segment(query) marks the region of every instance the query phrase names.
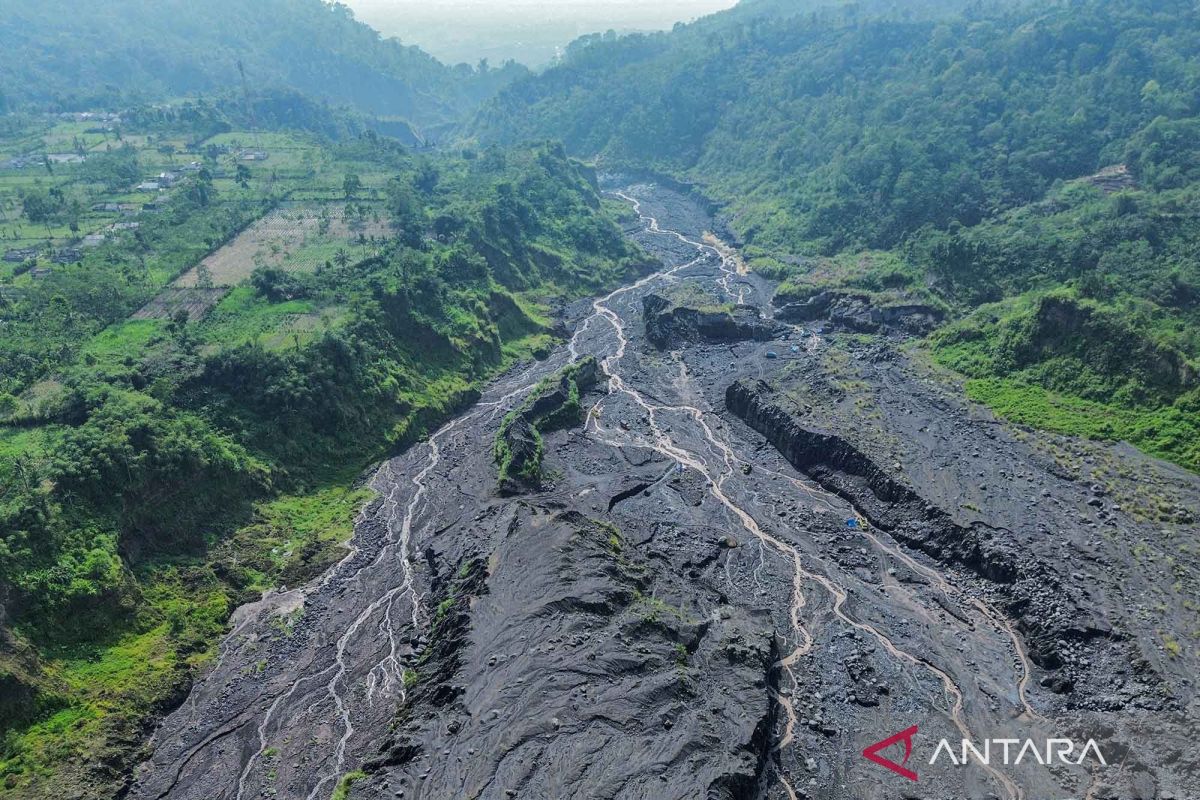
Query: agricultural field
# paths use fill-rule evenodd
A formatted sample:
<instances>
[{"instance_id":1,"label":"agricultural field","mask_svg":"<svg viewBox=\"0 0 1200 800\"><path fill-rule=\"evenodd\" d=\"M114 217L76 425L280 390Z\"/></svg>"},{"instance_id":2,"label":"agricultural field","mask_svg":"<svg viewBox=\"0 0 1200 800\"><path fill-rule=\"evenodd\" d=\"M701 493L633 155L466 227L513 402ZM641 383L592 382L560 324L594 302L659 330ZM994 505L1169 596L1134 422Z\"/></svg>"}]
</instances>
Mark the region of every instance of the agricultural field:
<instances>
[{"instance_id":1,"label":"agricultural field","mask_svg":"<svg viewBox=\"0 0 1200 800\"><path fill-rule=\"evenodd\" d=\"M171 286L165 288L148 303L140 309L132 316L132 320L172 319L182 312L186 314L188 322L202 319L213 306L217 304L228 291L226 287L198 287L193 285L181 287Z\"/></svg>"},{"instance_id":2,"label":"agricultural field","mask_svg":"<svg viewBox=\"0 0 1200 800\"><path fill-rule=\"evenodd\" d=\"M194 287L210 281L213 286L232 286L248 278L256 267L272 267L290 271L312 271L324 263L345 258L360 259L378 251L378 243L391 235L391 228L380 208L358 205L307 204L276 209L251 225L232 241L206 258L195 268L181 275L172 285L178 287Z\"/></svg>"},{"instance_id":3,"label":"agricultural field","mask_svg":"<svg viewBox=\"0 0 1200 800\"><path fill-rule=\"evenodd\" d=\"M0 135L0 302L14 300L53 274L74 269L73 265L147 249L146 226L161 227L162 217L202 177L205 208L227 212L217 228L193 231L188 242L171 242L171 253L138 253L139 266L149 271L139 292L146 296L128 315L134 319L168 318L182 310L195 321L260 266L309 273L322 264L355 261L375 253L392 233L381 208L388 172L374 161L340 157L320 140L303 133L232 131L201 138L186 130L136 130L114 118L80 119L43 116L11 121ZM351 191L347 191L347 175L355 176Z\"/></svg>"},{"instance_id":4,"label":"agricultural field","mask_svg":"<svg viewBox=\"0 0 1200 800\"><path fill-rule=\"evenodd\" d=\"M36 250L35 257L0 262L0 283L12 282L27 272L54 264L53 255L62 249L95 248L122 232L136 229L147 216L158 213L186 180L204 170L221 203L266 196L281 200L302 189L305 198L328 202L344 199L344 173L355 165L337 162L319 142L304 134L286 133L228 132L194 142L186 132L130 132L116 123L77 122L48 117L33 119L0 137L0 252ZM386 176L370 166L363 174L355 201L375 203ZM385 235L373 214L364 227L375 227L367 235ZM343 223L345 214L330 213L335 228ZM28 270L18 269L24 262L32 262Z\"/></svg>"},{"instance_id":5,"label":"agricultural field","mask_svg":"<svg viewBox=\"0 0 1200 800\"><path fill-rule=\"evenodd\" d=\"M143 181L198 161L198 154L185 152L185 137L160 135L126 135L117 127L91 122L67 122L49 118L31 122L0 141L0 247L5 251L34 247L48 256L55 250L84 244L89 236L110 236L112 226L128 223L140 209L161 199L162 190L136 190ZM30 198L48 200L41 204L28 202ZM12 266L0 278L12 276ZM130 157L136 155L136 168Z\"/></svg>"},{"instance_id":6,"label":"agricultural field","mask_svg":"<svg viewBox=\"0 0 1200 800\"><path fill-rule=\"evenodd\" d=\"M338 329L350 316L344 306L301 299L275 303L263 303L251 286L240 286L231 290L218 302L214 303L196 332L201 344L201 352L206 354L215 352L221 347L253 344L269 351L299 347L308 343L320 335Z\"/></svg>"}]
</instances>

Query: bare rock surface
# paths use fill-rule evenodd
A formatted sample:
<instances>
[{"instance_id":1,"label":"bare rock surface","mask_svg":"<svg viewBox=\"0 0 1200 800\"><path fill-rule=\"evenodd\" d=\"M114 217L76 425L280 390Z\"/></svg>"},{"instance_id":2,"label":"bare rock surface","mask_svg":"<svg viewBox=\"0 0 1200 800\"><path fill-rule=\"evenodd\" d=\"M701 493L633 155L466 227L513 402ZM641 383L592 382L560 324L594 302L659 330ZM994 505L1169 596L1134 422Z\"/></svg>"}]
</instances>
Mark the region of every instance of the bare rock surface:
<instances>
[{"instance_id":1,"label":"bare rock surface","mask_svg":"<svg viewBox=\"0 0 1200 800\"><path fill-rule=\"evenodd\" d=\"M773 288L703 242L711 223L701 207L678 193L643 183L619 190L642 218L630 234L665 262L662 273L571 311L574 338L545 362L516 369L496 382L470 410L419 446L385 464L372 479L379 498L363 510L349 556L313 585L267 597L237 614L218 662L158 730L129 797L182 799L329 798L340 784L352 798L715 798L1132 800L1199 797L1194 650L1169 644L1196 629L1196 526L1175 511L1198 508L1200 480L1129 450L1014 430L958 400L954 387L884 340L814 336L774 322L768 336L671 336L662 348L647 339L643 299L687 282L718 288L728 303L768 310ZM492 446L502 422L545 378L588 355L599 362L598 382L582 391L583 421L544 433L542 481L518 494L499 494ZM1094 739L1109 763L1003 763L996 747L989 764L929 760L943 737L960 753L962 740L1032 740L1044 755L1046 738ZM912 781L862 757L863 748L913 727ZM881 754L899 765L906 755L901 742Z\"/></svg>"}]
</instances>

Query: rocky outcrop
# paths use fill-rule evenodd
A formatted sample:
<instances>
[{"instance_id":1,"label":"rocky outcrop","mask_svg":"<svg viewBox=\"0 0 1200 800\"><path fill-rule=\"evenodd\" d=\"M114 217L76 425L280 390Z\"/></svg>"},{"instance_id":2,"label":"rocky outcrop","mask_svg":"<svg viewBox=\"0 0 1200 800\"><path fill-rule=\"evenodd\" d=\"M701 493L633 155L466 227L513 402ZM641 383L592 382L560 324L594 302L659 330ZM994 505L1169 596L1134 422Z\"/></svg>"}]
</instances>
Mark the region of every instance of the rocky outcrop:
<instances>
[{"instance_id":1,"label":"rocky outcrop","mask_svg":"<svg viewBox=\"0 0 1200 800\"><path fill-rule=\"evenodd\" d=\"M526 488L537 488L540 483L542 452L542 439L529 418L524 415L518 415L503 427L497 443L497 458L500 468L501 494L515 494Z\"/></svg>"},{"instance_id":2,"label":"rocky outcrop","mask_svg":"<svg viewBox=\"0 0 1200 800\"><path fill-rule=\"evenodd\" d=\"M745 305L729 307L698 308L675 303L660 294L649 294L643 298L643 318L646 328L647 339L657 347L664 349L685 342L694 341L715 343L753 340L768 341L775 337L779 326L763 318L756 307Z\"/></svg>"},{"instance_id":3,"label":"rocky outcrop","mask_svg":"<svg viewBox=\"0 0 1200 800\"><path fill-rule=\"evenodd\" d=\"M539 430L548 431L567 426L578 421L577 415L580 410L579 396L596 385L600 376L599 366L595 358L588 356L561 372L556 382L552 382L541 391L532 396L523 415L536 423Z\"/></svg>"},{"instance_id":4,"label":"rocky outcrop","mask_svg":"<svg viewBox=\"0 0 1200 800\"><path fill-rule=\"evenodd\" d=\"M896 330L916 335L925 335L941 322L943 315L938 309L924 304L901 304L885 306L875 306L867 295L830 291L821 291L802 301L785 303L778 308L776 315L778 319L793 323L813 322L825 320L853 331L865 333L874 333L886 330Z\"/></svg>"},{"instance_id":5,"label":"rocky outcrop","mask_svg":"<svg viewBox=\"0 0 1200 800\"><path fill-rule=\"evenodd\" d=\"M1107 167L1092 175L1082 179L1082 181L1098 188L1107 194L1130 190L1137 188L1137 182L1126 164L1119 164Z\"/></svg>"},{"instance_id":6,"label":"rocky outcrop","mask_svg":"<svg viewBox=\"0 0 1200 800\"><path fill-rule=\"evenodd\" d=\"M569 366L534 390L526 402L507 417L498 431L494 451L499 473L501 494L515 494L540 488L543 447L541 433L578 424L581 419L580 395L595 386L599 379L600 371L597 361L589 356Z\"/></svg>"}]
</instances>

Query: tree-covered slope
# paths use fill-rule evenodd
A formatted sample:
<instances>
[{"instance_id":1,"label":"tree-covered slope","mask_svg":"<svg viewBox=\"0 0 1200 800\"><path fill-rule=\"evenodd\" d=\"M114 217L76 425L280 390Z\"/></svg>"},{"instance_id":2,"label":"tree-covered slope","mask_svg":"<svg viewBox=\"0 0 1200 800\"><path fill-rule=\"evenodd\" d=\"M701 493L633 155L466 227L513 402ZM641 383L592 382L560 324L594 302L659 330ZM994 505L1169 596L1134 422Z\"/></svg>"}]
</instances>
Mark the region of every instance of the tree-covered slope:
<instances>
[{"instance_id":1,"label":"tree-covered slope","mask_svg":"<svg viewBox=\"0 0 1200 800\"><path fill-rule=\"evenodd\" d=\"M202 93L242 93L242 70L249 90L286 88L375 115L396 115L423 126L455 119L524 70L515 66L481 72L469 66L447 67L419 49L381 38L375 30L355 20L347 7L318 0L215 0L199 3L176 0L49 0L10 0L0 18L0 108L28 106L78 110Z\"/></svg>"},{"instance_id":2,"label":"tree-covered slope","mask_svg":"<svg viewBox=\"0 0 1200 800\"><path fill-rule=\"evenodd\" d=\"M563 66L512 84L478 113L473 132L486 142L560 137L571 151L609 165L648 168L693 182L722 205L759 265L789 279L792 298L819 283L858 282L868 290L893 280L892 290L939 300L962 315L987 302L1026 296L1012 311L1032 327L1039 297L1063 289L1079 302L1103 302L1153 352L1173 363L1195 364L1200 272L1193 207L1200 169L1200 10L1180 0L1104 0L1032 5L996 4L876 4L831 9L749 0L733 10L659 36L593 37L576 42ZM1121 413L1155 413L1194 392L1194 369L1169 394L1144 384L1111 393L1123 378L1115 361L1083 356L1097 348L1077 348L1073 361L1033 368L1060 356L1041 348L1018 369L995 357L969 375L1017 380L1076 399L1115 402ZM812 270L813 261L867 250L889 250L891 275L850 274L844 257ZM1170 444L1148 448L1196 467L1195 457ZM1055 379L1082 365L1094 381ZM1113 425L1109 434L1139 439L1129 425ZM1101 336L1096 326L1082 326L1072 336ZM1188 425L1172 441L1196 431Z\"/></svg>"},{"instance_id":3,"label":"tree-covered slope","mask_svg":"<svg viewBox=\"0 0 1200 800\"><path fill-rule=\"evenodd\" d=\"M131 147L48 175L45 197L85 201L112 194L103 177L130 160L145 170L167 158L203 163L129 229L111 233L76 263L56 264L34 279L26 265L0 280L0 592L0 798L118 797L150 721L180 701L179 693L210 658L232 608L269 588L302 582L338 559L357 510L369 497L354 481L366 466L407 446L474 400L479 385L516 360L544 356L556 338L548 307L633 280L651 265L621 234L590 173L555 146L420 156L371 133L335 145L311 135L221 133L183 154ZM217 155L226 142L245 139L271 151L267 167ZM182 295L189 297L171 313L152 311ZM175 130L170 141L195 138L193 130ZM256 238L264 225L280 232L277 238ZM61 225L53 208L46 235Z\"/></svg>"},{"instance_id":4,"label":"tree-covered slope","mask_svg":"<svg viewBox=\"0 0 1200 800\"><path fill-rule=\"evenodd\" d=\"M845 19L839 14L711 18L672 34L580 42L561 68L515 83L481 112L475 129L483 139L562 138L574 153L684 173L708 188L743 218L742 229L775 243L836 249L855 244L892 245L923 224L973 224L992 212L1040 198L1055 180L1079 177L1123 158L1131 138L1162 114L1176 119L1197 113L1200 30L1194 5L1184 2L1119 3L1096 0L1044 9L983 13L945 20Z\"/></svg>"}]
</instances>

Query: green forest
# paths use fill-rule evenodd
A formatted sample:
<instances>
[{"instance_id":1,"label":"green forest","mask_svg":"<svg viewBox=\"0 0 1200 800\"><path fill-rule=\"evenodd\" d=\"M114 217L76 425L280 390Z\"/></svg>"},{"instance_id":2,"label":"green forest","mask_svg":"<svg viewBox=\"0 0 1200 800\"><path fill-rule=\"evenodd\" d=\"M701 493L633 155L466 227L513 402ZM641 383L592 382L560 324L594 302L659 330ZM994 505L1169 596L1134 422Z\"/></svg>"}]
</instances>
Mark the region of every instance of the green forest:
<instances>
[{"instance_id":1,"label":"green forest","mask_svg":"<svg viewBox=\"0 0 1200 800\"><path fill-rule=\"evenodd\" d=\"M444 65L416 47L383 37L355 19L346 6L314 0L213 0L201 3L179 0L106 0L94 4L65 0L9 0L0 21L0 110L122 108L135 104L170 100L181 96L253 94L288 89L327 104L424 129L457 121L464 113L526 70L516 65Z\"/></svg>"},{"instance_id":2,"label":"green forest","mask_svg":"<svg viewBox=\"0 0 1200 800\"><path fill-rule=\"evenodd\" d=\"M5 732L0 777L15 796L46 796L116 785L140 740L143 725L165 707L210 656L231 609L271 587L302 582L339 558L355 512L367 497L354 480L370 464L407 446L474 399L481 382L518 360L545 356L555 340L548 307L630 281L652 265L624 239L590 172L554 145L419 154L369 131L337 142L309 133L243 134L225 131L192 146L210 117L184 114L130 123L122 145L28 181L11 197L35 240L87 224L96 199L127 196L129 184L173 161L196 165L156 209L71 262L34 277L42 258L6 267L11 287L0 300L0 594L7 622L0 647L0 718ZM271 239L255 254L246 244L272 219L288 225L279 243L303 239L303 248L276 253ZM227 143L243 137L271 154L265 165L241 161ZM36 134L63 135L59 124Z\"/></svg>"},{"instance_id":3,"label":"green forest","mask_svg":"<svg viewBox=\"0 0 1200 800\"><path fill-rule=\"evenodd\" d=\"M550 136L607 169L637 168L683 179L720 204L756 268L788 281L790 299L829 282L945 304L959 321L928 342L933 358L967 376L969 393L1017 419L1072 433L1130 440L1144 449L1193 468L1200 468L1197 363L1200 353L1200 225L1195 212L1200 174L1200 12L1189 2L1087 0L1048 4L948 3L808 6L759 0L663 35L593 36L574 42L563 65L513 83L479 111L470 130L483 142L507 142ZM884 252L875 271L841 269L853 256Z\"/></svg>"}]
</instances>

